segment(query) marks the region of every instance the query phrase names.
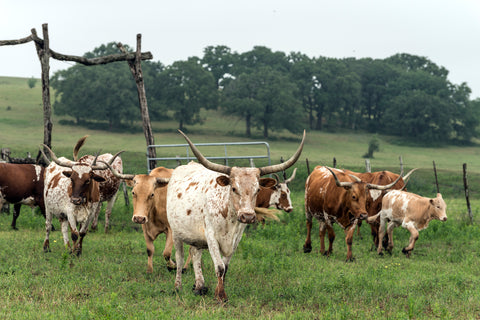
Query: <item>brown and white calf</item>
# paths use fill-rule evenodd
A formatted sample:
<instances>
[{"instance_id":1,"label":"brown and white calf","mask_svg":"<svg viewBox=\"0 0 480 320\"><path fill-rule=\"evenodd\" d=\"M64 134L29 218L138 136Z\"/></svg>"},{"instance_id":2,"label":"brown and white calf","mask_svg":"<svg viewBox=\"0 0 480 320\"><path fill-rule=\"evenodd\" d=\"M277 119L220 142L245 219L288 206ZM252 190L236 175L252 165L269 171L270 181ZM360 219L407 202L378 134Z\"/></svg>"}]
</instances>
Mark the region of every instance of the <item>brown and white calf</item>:
<instances>
[{"instance_id":1,"label":"brown and white calf","mask_svg":"<svg viewBox=\"0 0 480 320\"><path fill-rule=\"evenodd\" d=\"M383 197L382 204L382 210L376 215L368 218L367 222L372 223L380 216L380 222L379 237L380 239L388 232L389 241L387 251L391 251L393 247L393 228L401 226L409 231L411 235L409 241L409 245L401 250L408 258L414 248L415 243L419 235L419 231L428 227L430 221L436 219L436 220L447 221L446 209L446 205L440 193L438 193L436 198L428 198L409 192L397 190L392 190ZM377 252L382 255L383 245L379 243Z\"/></svg>"},{"instance_id":2,"label":"brown and white calf","mask_svg":"<svg viewBox=\"0 0 480 320\"><path fill-rule=\"evenodd\" d=\"M167 218L166 209L166 198L168 181L172 174L173 169L158 167L154 169L148 174L122 174L118 172L113 168L109 166L111 171L117 178L125 180L128 186L132 187L133 213L132 220L134 223L141 224L146 244L148 260L147 265L147 273L153 273L153 257L155 250L154 241L161 233L165 233L166 237L166 241L163 256L167 264L167 269L176 269L176 264L171 259L173 244L172 232Z\"/></svg>"},{"instance_id":3,"label":"brown and white calf","mask_svg":"<svg viewBox=\"0 0 480 320\"><path fill-rule=\"evenodd\" d=\"M93 218L95 212L100 204L99 182L103 182L105 180L93 171L106 169L106 166L98 166L95 164L90 164L75 162L62 157L58 159L55 155L46 145L43 146L49 151L53 160L45 170L45 180L44 197L46 217L46 235L43 247L46 252L50 251L49 240L49 236L51 229L53 216L57 217L60 222L65 246L67 246L79 256L82 251L82 244L89 225ZM68 233L69 228L73 244L70 244Z\"/></svg>"},{"instance_id":4,"label":"brown and white calf","mask_svg":"<svg viewBox=\"0 0 480 320\"><path fill-rule=\"evenodd\" d=\"M40 208L42 215L45 215L45 209L43 196L44 186L44 167L39 165L24 164L0 163L0 209L6 203L14 204L14 212L11 227L17 230L16 221L20 213L21 205L23 204L32 207L38 206Z\"/></svg>"},{"instance_id":5,"label":"brown and white calf","mask_svg":"<svg viewBox=\"0 0 480 320\"><path fill-rule=\"evenodd\" d=\"M175 169L169 182L167 193L167 217L173 233L173 239L176 252L177 270L175 284L176 289L180 290L182 286L182 267L184 260L184 254L183 247L184 243L189 244L192 257L195 279L194 291L198 294L206 293L205 283L201 267L201 254L204 249L208 249L213 262L217 279L217 286L215 290L215 297L221 301L226 301L227 297L224 287L225 278L230 261L237 248L247 224L251 224L256 221L255 205L260 186L275 183L274 179L260 177L264 175L285 170L297 161L303 148L305 133L296 153L284 163L260 168L236 167L230 167L213 163L206 159L188 138L184 135L193 152L201 164L192 162L187 165L180 166Z\"/></svg>"}]
</instances>

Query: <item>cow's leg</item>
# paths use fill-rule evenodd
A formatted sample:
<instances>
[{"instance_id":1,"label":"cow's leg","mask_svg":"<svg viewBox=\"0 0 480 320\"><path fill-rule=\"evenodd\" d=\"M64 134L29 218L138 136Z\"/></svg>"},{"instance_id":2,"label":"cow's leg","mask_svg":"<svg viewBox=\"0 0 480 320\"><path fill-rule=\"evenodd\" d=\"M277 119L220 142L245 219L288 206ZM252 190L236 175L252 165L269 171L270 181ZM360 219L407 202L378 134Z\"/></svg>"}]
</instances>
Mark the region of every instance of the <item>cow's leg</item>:
<instances>
[{"instance_id":1,"label":"cow's leg","mask_svg":"<svg viewBox=\"0 0 480 320\"><path fill-rule=\"evenodd\" d=\"M414 248L415 243L419 236L419 232L418 231L412 223L408 223L403 225L401 225L405 228L409 231L410 231L411 235L409 240L409 244L408 246L403 248L402 251L406 256L408 259L410 256L411 252Z\"/></svg>"},{"instance_id":2,"label":"cow's leg","mask_svg":"<svg viewBox=\"0 0 480 320\"><path fill-rule=\"evenodd\" d=\"M325 251L325 241L326 227L326 223L323 221L319 221L319 231L320 249L320 253L324 255L328 255Z\"/></svg>"},{"instance_id":3,"label":"cow's leg","mask_svg":"<svg viewBox=\"0 0 480 320\"><path fill-rule=\"evenodd\" d=\"M380 239L384 239L383 238L386 232L386 224L387 222L385 216L384 218L382 214L381 211L379 215L380 217L380 224L379 228L378 237L379 240L377 246L377 252L379 255L383 255L383 247L381 242Z\"/></svg>"},{"instance_id":4,"label":"cow's leg","mask_svg":"<svg viewBox=\"0 0 480 320\"><path fill-rule=\"evenodd\" d=\"M46 227L46 236L44 241L43 248L44 252L50 252L49 241L49 234L51 230L52 226L52 213L47 211L46 214L46 223L45 221Z\"/></svg>"},{"instance_id":5,"label":"cow's leg","mask_svg":"<svg viewBox=\"0 0 480 320\"><path fill-rule=\"evenodd\" d=\"M307 235L305 243L303 247L304 254L305 253L309 253L312 251L311 240L312 219L312 217L308 215L307 216L306 226L307 230Z\"/></svg>"},{"instance_id":6,"label":"cow's leg","mask_svg":"<svg viewBox=\"0 0 480 320\"><path fill-rule=\"evenodd\" d=\"M176 271L175 288L179 292L182 288L182 266L184 259L184 254L183 241L174 237L173 236L173 241L176 252L175 253L177 272Z\"/></svg>"},{"instance_id":7,"label":"cow's leg","mask_svg":"<svg viewBox=\"0 0 480 320\"><path fill-rule=\"evenodd\" d=\"M166 240L165 247L163 253L164 260L165 260L167 265L167 269L171 271L176 269L176 264L175 262L171 260L171 256L173 247L173 243L172 232L170 228L167 228L166 232L165 230ZM188 258L187 261L188 263Z\"/></svg>"},{"instance_id":8,"label":"cow's leg","mask_svg":"<svg viewBox=\"0 0 480 320\"><path fill-rule=\"evenodd\" d=\"M357 227L357 237L358 235L359 239L363 239L362 234L361 236L360 228L362 224L362 221L359 221Z\"/></svg>"},{"instance_id":9,"label":"cow's leg","mask_svg":"<svg viewBox=\"0 0 480 320\"><path fill-rule=\"evenodd\" d=\"M106 234L109 228L109 223L113 207L115 203L117 197L117 193L115 193L115 194L107 203L107 205L105 211L105 223L104 230Z\"/></svg>"},{"instance_id":10,"label":"cow's leg","mask_svg":"<svg viewBox=\"0 0 480 320\"><path fill-rule=\"evenodd\" d=\"M189 253L185 263L183 267L183 272L186 272L188 269L192 259L192 246L190 246L189 251Z\"/></svg>"},{"instance_id":11,"label":"cow's leg","mask_svg":"<svg viewBox=\"0 0 480 320\"><path fill-rule=\"evenodd\" d=\"M102 205L99 205L95 211L94 214L93 220L91 225L90 228L91 231L95 231L97 230L98 220Z\"/></svg>"},{"instance_id":12,"label":"cow's leg","mask_svg":"<svg viewBox=\"0 0 480 320\"><path fill-rule=\"evenodd\" d=\"M217 277L217 286L215 290L215 296L218 300L225 303L228 299L224 289L224 282L226 270L227 269L225 264L220 253L219 245L216 239L211 236L207 236L207 241L210 255L213 261L215 268L215 273ZM212 235L214 234L213 230L208 230L208 225L205 232L208 235ZM178 269L178 262L177 260L177 271Z\"/></svg>"},{"instance_id":13,"label":"cow's leg","mask_svg":"<svg viewBox=\"0 0 480 320\"><path fill-rule=\"evenodd\" d=\"M67 250L67 247L70 251L72 249L70 245L68 230L69 229L69 225L67 220L62 218L59 218L59 221L61 225L61 230L64 242L64 245Z\"/></svg>"},{"instance_id":14,"label":"cow's leg","mask_svg":"<svg viewBox=\"0 0 480 320\"><path fill-rule=\"evenodd\" d=\"M193 287L193 290L196 295L204 295L208 292L208 288L206 286L205 288L205 283L201 267L201 261L202 251L204 250L191 246L190 247L189 252L189 256L191 253L193 263L193 267L195 275L195 283Z\"/></svg>"},{"instance_id":15,"label":"cow's leg","mask_svg":"<svg viewBox=\"0 0 480 320\"><path fill-rule=\"evenodd\" d=\"M373 250L373 248L378 248L378 244L379 240L378 236L379 228L379 223L376 221L375 221L370 224L371 232L372 237L374 245L371 250Z\"/></svg>"},{"instance_id":16,"label":"cow's leg","mask_svg":"<svg viewBox=\"0 0 480 320\"><path fill-rule=\"evenodd\" d=\"M335 233L332 224L328 221L324 224L326 225L329 242L329 247L325 255L329 256L332 253L333 249L333 244L335 237ZM323 236L322 238L324 238Z\"/></svg>"},{"instance_id":17,"label":"cow's leg","mask_svg":"<svg viewBox=\"0 0 480 320\"><path fill-rule=\"evenodd\" d=\"M397 226L397 224L393 221L392 221L388 223L387 228L387 234L386 232L387 238L386 236L387 241L387 245L386 245L382 242L383 243L379 245L382 245L390 254L394 246L393 239L393 231Z\"/></svg>"},{"instance_id":18,"label":"cow's leg","mask_svg":"<svg viewBox=\"0 0 480 320\"><path fill-rule=\"evenodd\" d=\"M146 230L145 229L145 225L142 225L143 229L144 227L144 232L143 232L147 249L147 273L153 273L153 256L155 251L154 240L156 239L153 239L148 235Z\"/></svg>"},{"instance_id":19,"label":"cow's leg","mask_svg":"<svg viewBox=\"0 0 480 320\"><path fill-rule=\"evenodd\" d=\"M349 227L345 230L346 235L345 242L346 240L347 250L347 256L346 261L353 261L353 255L352 251L353 237L358 220L356 219L354 223Z\"/></svg>"},{"instance_id":20,"label":"cow's leg","mask_svg":"<svg viewBox=\"0 0 480 320\"><path fill-rule=\"evenodd\" d=\"M15 204L14 203L14 207L12 223L11 225L12 229L17 230L18 230L16 226L16 222L18 217L19 217L20 214L21 204L19 203Z\"/></svg>"}]
</instances>

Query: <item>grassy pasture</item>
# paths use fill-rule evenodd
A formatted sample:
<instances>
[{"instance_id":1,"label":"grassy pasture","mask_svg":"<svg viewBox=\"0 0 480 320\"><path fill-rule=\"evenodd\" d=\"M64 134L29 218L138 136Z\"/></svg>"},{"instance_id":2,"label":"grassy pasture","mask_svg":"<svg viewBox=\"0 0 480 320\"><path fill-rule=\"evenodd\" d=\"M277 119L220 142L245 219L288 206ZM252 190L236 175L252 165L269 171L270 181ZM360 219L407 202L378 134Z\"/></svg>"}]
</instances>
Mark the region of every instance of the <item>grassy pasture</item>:
<instances>
[{"instance_id":1,"label":"grassy pasture","mask_svg":"<svg viewBox=\"0 0 480 320\"><path fill-rule=\"evenodd\" d=\"M395 246L392 254L379 257L371 248L372 241L368 224L361 227L362 240L355 236L353 250L356 261L345 264L346 250L343 231L337 226L333 255L328 259L320 255L318 236L312 237L313 252L304 255L302 248L306 236L303 203L303 186L306 176L305 159L309 158L311 169L315 165L331 165L334 156L337 160L337 166L359 171L363 169L364 161L360 156L366 152L371 135L360 133L328 133L308 132L306 145L298 166L299 171L293 185L294 213L281 215L281 221L248 228L230 265L225 289L230 300L226 305L217 304L213 296L216 281L208 251L203 256L204 274L209 291L206 296L196 296L190 291L194 281L193 271L188 271L183 278L183 292L174 292L174 274L164 269L161 254L165 240L162 234L156 242L153 274L146 274L147 256L141 228L131 222L131 207L126 207L120 194L113 210L110 234L103 233L103 215L100 220L98 232L87 234L81 258L71 257L63 248L61 232L51 233L51 253L43 254L44 218L25 207L17 223L19 231L10 230L11 215L0 214L0 319L54 319L63 318L88 319L161 319L165 318L230 319L472 319L480 318L480 261L479 257L480 237L480 165L477 160L480 150L479 146L433 148L401 146L390 143L393 138L380 136L380 150L371 161L373 170L387 169L398 172L398 156L402 155L406 169L418 167L409 185L409 190L427 196L436 195L431 161L436 161L441 191L447 203L448 222L433 221L427 230L422 230L410 260L404 257L400 250L408 243L409 232L400 228L394 230ZM28 150L34 155L43 139L42 109L39 82L33 90L28 88L27 79L0 78L0 147L10 147L14 157L23 157ZM83 152L93 153L101 148L103 152L128 151L123 155L125 172L142 173L146 171L144 133L111 133L61 125L54 115L53 150L59 155L70 157L72 148L77 139L86 134L90 135ZM226 117L214 116L210 113L204 126L192 126L188 134L194 142L242 141L243 123ZM282 131L269 140L273 162L291 155L298 145L299 137ZM176 131L176 122L166 121L152 124L157 144L185 143ZM467 162L474 224L468 224L461 173L463 163ZM238 153L251 153L247 147ZM256 131L256 140L263 140ZM58 222L54 221L55 228L59 230Z\"/></svg>"}]
</instances>

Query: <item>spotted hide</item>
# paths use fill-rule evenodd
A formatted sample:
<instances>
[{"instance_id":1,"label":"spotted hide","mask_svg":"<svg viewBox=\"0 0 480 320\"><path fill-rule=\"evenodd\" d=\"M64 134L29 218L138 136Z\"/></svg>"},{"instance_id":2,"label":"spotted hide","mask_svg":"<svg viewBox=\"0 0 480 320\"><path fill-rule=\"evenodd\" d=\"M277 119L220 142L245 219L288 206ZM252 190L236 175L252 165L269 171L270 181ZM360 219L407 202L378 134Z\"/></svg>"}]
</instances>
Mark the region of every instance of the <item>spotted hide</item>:
<instances>
[{"instance_id":1,"label":"spotted hide","mask_svg":"<svg viewBox=\"0 0 480 320\"><path fill-rule=\"evenodd\" d=\"M183 243L190 245L195 276L194 292L198 294L206 294L205 283L201 267L201 254L204 249L208 249L214 265L217 282L215 297L220 301L227 301L224 285L225 278L230 261L242 237L246 225L256 221L255 205L260 186L268 186L276 181L270 178L260 178L264 175L285 170L296 162L301 154L305 137L305 132L302 141L296 153L287 161L281 164L258 168L236 167L230 167L213 163L206 159L188 138L184 135L192 150L201 164L191 163L176 168L170 179L167 190L167 215L173 234L173 238L176 254L177 271L175 285L177 290L181 289L182 267L184 260Z\"/></svg>"},{"instance_id":2,"label":"spotted hide","mask_svg":"<svg viewBox=\"0 0 480 320\"><path fill-rule=\"evenodd\" d=\"M391 252L393 248L393 228L401 226L409 231L411 235L409 241L409 245L403 248L402 251L407 257L410 257L411 252L414 248L415 243L419 235L419 231L428 227L430 221L436 219L436 220L447 221L446 209L446 205L440 193L438 193L436 198L428 198L420 196L416 194L398 190L392 190L383 197L382 204L382 209L378 214L367 219L369 223L374 222L379 216L380 220L379 237L381 238L387 231L389 240L387 251ZM377 252L381 255L383 250L383 245L379 244Z\"/></svg>"}]
</instances>

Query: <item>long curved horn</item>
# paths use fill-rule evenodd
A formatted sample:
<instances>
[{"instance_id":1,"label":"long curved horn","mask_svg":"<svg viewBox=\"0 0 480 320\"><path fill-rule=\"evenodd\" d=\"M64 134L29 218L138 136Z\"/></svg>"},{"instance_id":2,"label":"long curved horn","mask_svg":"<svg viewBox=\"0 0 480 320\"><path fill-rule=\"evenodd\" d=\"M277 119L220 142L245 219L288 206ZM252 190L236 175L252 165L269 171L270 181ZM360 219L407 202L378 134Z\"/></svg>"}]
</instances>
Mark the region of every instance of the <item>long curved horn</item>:
<instances>
[{"instance_id":1,"label":"long curved horn","mask_svg":"<svg viewBox=\"0 0 480 320\"><path fill-rule=\"evenodd\" d=\"M48 167L49 164L50 165L51 162L45 154L42 148L40 148L40 152L44 160Z\"/></svg>"},{"instance_id":2,"label":"long curved horn","mask_svg":"<svg viewBox=\"0 0 480 320\"><path fill-rule=\"evenodd\" d=\"M276 172L279 172L287 169L291 166L297 161L300 156L303 149L304 144L306 135L306 131L304 130L302 139L301 143L296 152L292 157L285 162L280 164L268 166L260 168L259 167L260 172L260 176Z\"/></svg>"},{"instance_id":3,"label":"long curved horn","mask_svg":"<svg viewBox=\"0 0 480 320\"><path fill-rule=\"evenodd\" d=\"M93 170L104 170L108 168L107 166L103 166L97 165L95 164L97 160L98 154L98 152L94 161L93 163L92 161L92 166L91 164ZM110 165L112 165L116 157L117 157L122 153L125 151L123 150L118 152L108 161L109 166ZM104 163L108 164L106 162L99 160L97 161Z\"/></svg>"},{"instance_id":4,"label":"long curved horn","mask_svg":"<svg viewBox=\"0 0 480 320\"><path fill-rule=\"evenodd\" d=\"M214 163L206 159L198 149L190 140L181 130L178 130L183 136L187 142L190 146L191 149L200 163L208 169L221 173L228 174L229 176L231 171L231 167Z\"/></svg>"},{"instance_id":5,"label":"long curved horn","mask_svg":"<svg viewBox=\"0 0 480 320\"><path fill-rule=\"evenodd\" d=\"M273 173L273 175L277 183L277 186L280 181L279 176L275 173Z\"/></svg>"},{"instance_id":6,"label":"long curved horn","mask_svg":"<svg viewBox=\"0 0 480 320\"><path fill-rule=\"evenodd\" d=\"M115 177L126 180L134 180L132 179L136 176L132 174L122 174L120 173L111 166L111 164L106 162L102 160L99 160L99 162L101 162L105 164L107 168L109 168Z\"/></svg>"},{"instance_id":7,"label":"long curved horn","mask_svg":"<svg viewBox=\"0 0 480 320\"><path fill-rule=\"evenodd\" d=\"M53 161L59 165L64 167L68 167L70 168L76 163L69 160L65 161L60 161L54 153L47 145L43 144L42 145L43 147L48 150Z\"/></svg>"},{"instance_id":8,"label":"long curved horn","mask_svg":"<svg viewBox=\"0 0 480 320\"><path fill-rule=\"evenodd\" d=\"M406 174L403 178L404 182L404 185L402 189L400 190L404 190L405 189L407 184L408 184L410 177L410 176L414 171L418 169L419 168L415 168L413 169Z\"/></svg>"},{"instance_id":9,"label":"long curved horn","mask_svg":"<svg viewBox=\"0 0 480 320\"><path fill-rule=\"evenodd\" d=\"M353 184L353 182L340 182L338 178L334 172L328 167L326 167L331 173L333 176L335 180L337 186L342 187L351 187Z\"/></svg>"},{"instance_id":10,"label":"long curved horn","mask_svg":"<svg viewBox=\"0 0 480 320\"><path fill-rule=\"evenodd\" d=\"M362 182L362 180L356 176L352 174L349 174L350 178L351 177L358 182Z\"/></svg>"},{"instance_id":11,"label":"long curved horn","mask_svg":"<svg viewBox=\"0 0 480 320\"><path fill-rule=\"evenodd\" d=\"M369 183L367 184L367 188L371 189L384 190L392 188L402 177L403 173L403 170L402 170L397 179L391 183L387 185L382 185L371 184Z\"/></svg>"},{"instance_id":12,"label":"long curved horn","mask_svg":"<svg viewBox=\"0 0 480 320\"><path fill-rule=\"evenodd\" d=\"M285 182L287 185L294 179L296 174L297 168L294 168L293 172L291 176L291 177L286 180L285 181Z\"/></svg>"},{"instance_id":13,"label":"long curved horn","mask_svg":"<svg viewBox=\"0 0 480 320\"><path fill-rule=\"evenodd\" d=\"M79 139L76 144L73 150L73 159L74 161L78 161L78 153L80 149L84 144L86 139L89 135L85 135L85 136Z\"/></svg>"}]
</instances>

